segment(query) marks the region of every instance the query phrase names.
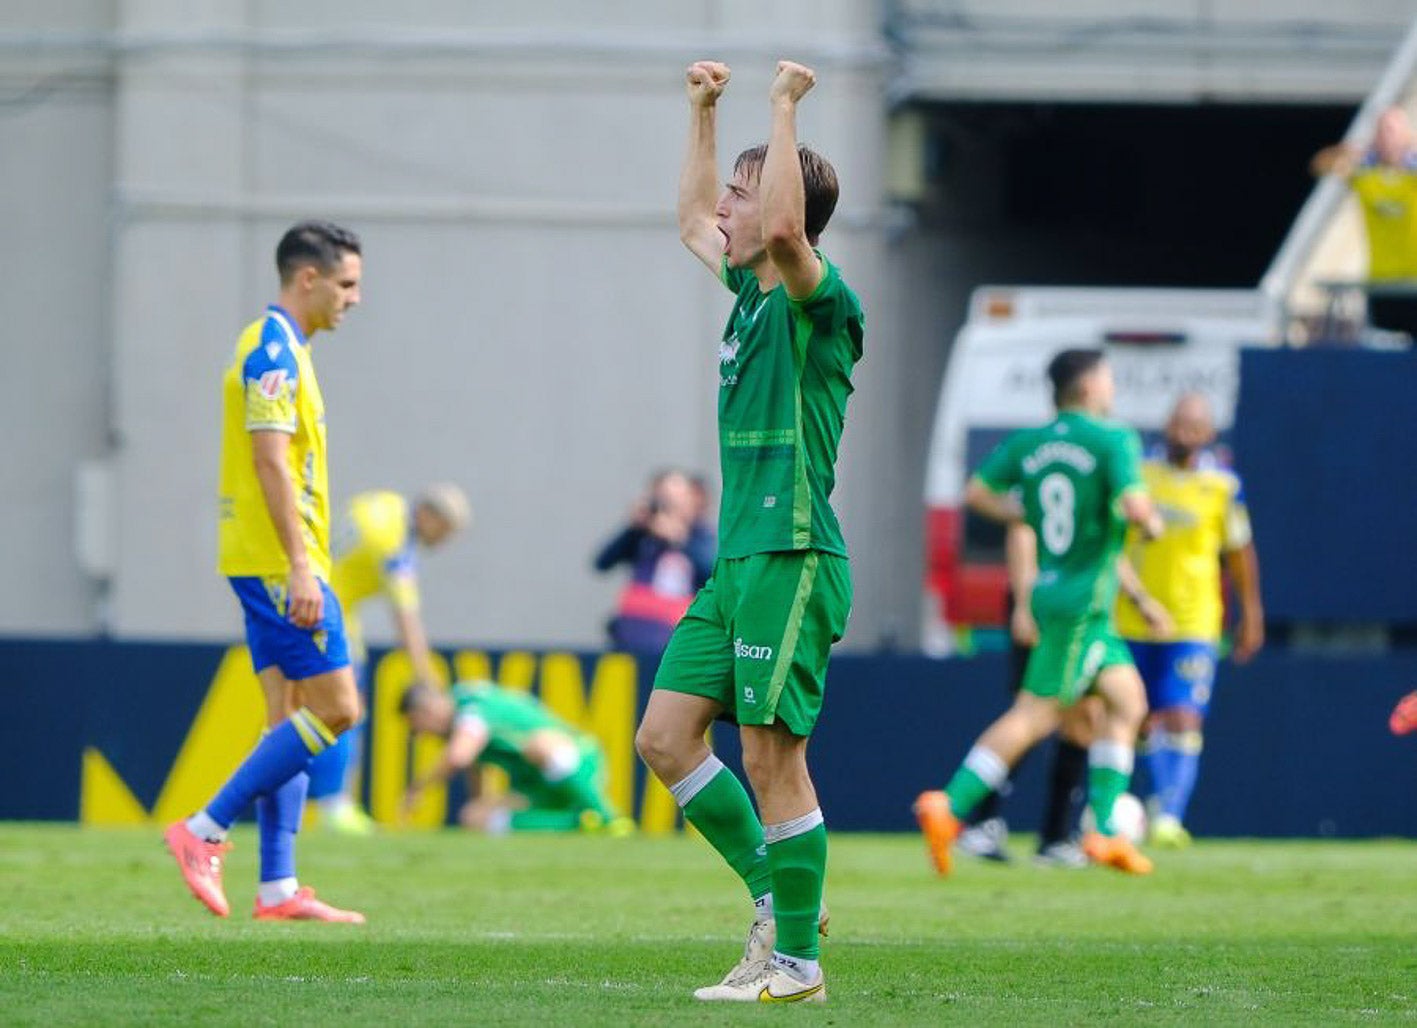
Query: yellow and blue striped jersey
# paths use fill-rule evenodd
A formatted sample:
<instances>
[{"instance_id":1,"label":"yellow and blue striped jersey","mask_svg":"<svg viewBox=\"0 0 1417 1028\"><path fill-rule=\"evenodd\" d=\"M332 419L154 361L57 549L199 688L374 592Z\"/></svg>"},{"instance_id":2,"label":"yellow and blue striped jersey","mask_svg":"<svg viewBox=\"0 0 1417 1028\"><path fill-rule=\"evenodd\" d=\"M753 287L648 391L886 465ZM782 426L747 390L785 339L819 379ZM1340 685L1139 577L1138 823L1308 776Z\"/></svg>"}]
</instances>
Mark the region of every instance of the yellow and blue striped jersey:
<instances>
[{"instance_id":1,"label":"yellow and blue striped jersey","mask_svg":"<svg viewBox=\"0 0 1417 1028\"><path fill-rule=\"evenodd\" d=\"M343 514L335 535L332 586L347 617L352 616L358 604L376 595L384 594L395 608L406 610L418 609L419 601L409 503L396 492L379 490L356 494Z\"/></svg>"},{"instance_id":2,"label":"yellow and blue striped jersey","mask_svg":"<svg viewBox=\"0 0 1417 1028\"><path fill-rule=\"evenodd\" d=\"M289 471L310 563L317 578L330 580L329 507L325 410L306 339L287 312L272 304L263 316L243 329L223 379L223 429L219 485L219 533L218 572L228 576L288 576L290 561L276 533L255 470L251 432L274 431L290 434Z\"/></svg>"},{"instance_id":3,"label":"yellow and blue striped jersey","mask_svg":"<svg viewBox=\"0 0 1417 1028\"><path fill-rule=\"evenodd\" d=\"M1175 621L1177 639L1218 642L1222 629L1223 615L1221 555L1245 547L1251 540L1251 529L1240 479L1205 453L1195 469L1178 468L1163 459L1147 459L1142 466L1143 481L1165 522L1165 530L1158 540L1143 543L1136 528L1130 530L1126 550L1146 590L1164 606ZM1124 638L1150 640L1154 636L1132 603L1122 597L1117 606L1117 626Z\"/></svg>"}]
</instances>

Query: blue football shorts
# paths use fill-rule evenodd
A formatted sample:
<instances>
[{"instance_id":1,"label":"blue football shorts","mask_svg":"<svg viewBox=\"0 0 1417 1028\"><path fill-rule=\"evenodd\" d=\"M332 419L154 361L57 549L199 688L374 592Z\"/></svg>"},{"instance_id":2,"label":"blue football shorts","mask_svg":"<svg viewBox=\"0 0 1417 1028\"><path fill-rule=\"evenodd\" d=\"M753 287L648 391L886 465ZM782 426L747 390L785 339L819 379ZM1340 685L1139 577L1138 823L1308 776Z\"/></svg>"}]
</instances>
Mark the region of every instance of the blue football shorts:
<instances>
[{"instance_id":1,"label":"blue football shorts","mask_svg":"<svg viewBox=\"0 0 1417 1028\"><path fill-rule=\"evenodd\" d=\"M1138 670L1145 683L1149 707L1153 712L1180 707L1192 709L1202 716L1206 715L1213 693L1218 655L1216 644L1192 640L1149 642L1128 640Z\"/></svg>"},{"instance_id":2,"label":"blue football shorts","mask_svg":"<svg viewBox=\"0 0 1417 1028\"><path fill-rule=\"evenodd\" d=\"M350 659L342 612L337 598L326 582L320 582L324 598L324 612L321 622L311 628L300 628L286 618L286 579L281 577L240 576L228 578L243 608L247 641L255 672L274 665L291 681L298 681L349 666Z\"/></svg>"}]
</instances>

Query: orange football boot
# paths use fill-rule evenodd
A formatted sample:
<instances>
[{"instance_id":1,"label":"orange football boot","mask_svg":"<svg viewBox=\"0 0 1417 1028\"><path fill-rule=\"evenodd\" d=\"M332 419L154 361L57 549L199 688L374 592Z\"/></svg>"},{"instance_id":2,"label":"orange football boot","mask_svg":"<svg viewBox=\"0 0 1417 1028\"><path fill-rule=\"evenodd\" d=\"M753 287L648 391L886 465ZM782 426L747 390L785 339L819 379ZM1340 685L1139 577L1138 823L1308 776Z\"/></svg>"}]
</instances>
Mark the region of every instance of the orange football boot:
<instances>
[{"instance_id":1,"label":"orange football boot","mask_svg":"<svg viewBox=\"0 0 1417 1028\"><path fill-rule=\"evenodd\" d=\"M1104 836L1096 832L1089 832L1084 838L1082 844L1083 851L1091 861L1131 874L1142 875L1152 873L1154 865L1152 861L1137 850L1129 840L1121 836Z\"/></svg>"},{"instance_id":2,"label":"orange football boot","mask_svg":"<svg viewBox=\"0 0 1417 1028\"><path fill-rule=\"evenodd\" d=\"M304 920L358 924L366 923L366 917L360 912L337 908L317 899L312 888L303 886L289 899L278 904L267 906L256 900L253 917L257 920Z\"/></svg>"},{"instance_id":3,"label":"orange football boot","mask_svg":"<svg viewBox=\"0 0 1417 1028\"><path fill-rule=\"evenodd\" d=\"M912 808L926 843L932 865L940 876L947 876L952 868L952 846L961 830L961 823L951 810L948 795L942 790L923 791L917 798Z\"/></svg>"},{"instance_id":4,"label":"orange football boot","mask_svg":"<svg viewBox=\"0 0 1417 1028\"><path fill-rule=\"evenodd\" d=\"M224 917L229 916L230 908L222 887L222 865L224 853L231 848L230 843L209 841L199 838L188 829L184 821L178 821L168 826L164 833L164 843L175 859L186 883L195 897L217 916Z\"/></svg>"},{"instance_id":5,"label":"orange football boot","mask_svg":"<svg viewBox=\"0 0 1417 1028\"><path fill-rule=\"evenodd\" d=\"M1390 729L1394 735L1405 735L1417 729L1417 690L1401 699L1392 711L1389 722Z\"/></svg>"}]
</instances>

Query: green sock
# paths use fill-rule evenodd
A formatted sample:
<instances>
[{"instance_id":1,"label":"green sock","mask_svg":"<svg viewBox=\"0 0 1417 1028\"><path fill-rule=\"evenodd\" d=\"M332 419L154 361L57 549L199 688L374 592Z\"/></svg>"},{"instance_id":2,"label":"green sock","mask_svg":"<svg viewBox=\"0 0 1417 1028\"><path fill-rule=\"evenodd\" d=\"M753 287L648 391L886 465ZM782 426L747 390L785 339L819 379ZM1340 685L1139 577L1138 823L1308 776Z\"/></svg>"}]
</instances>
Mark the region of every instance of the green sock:
<instances>
[{"instance_id":1,"label":"green sock","mask_svg":"<svg viewBox=\"0 0 1417 1028\"><path fill-rule=\"evenodd\" d=\"M816 961L819 954L818 929L827 855L827 834L818 809L810 814L783 825L768 826L766 833L772 840L767 847L772 873L771 881L777 933L776 950L789 956ZM798 832L785 837L776 837L782 830Z\"/></svg>"},{"instance_id":2,"label":"green sock","mask_svg":"<svg viewBox=\"0 0 1417 1028\"><path fill-rule=\"evenodd\" d=\"M961 766L955 773L945 790L950 800L950 809L956 818L963 820L967 819L977 805L993 790L980 776L967 767Z\"/></svg>"},{"instance_id":3,"label":"green sock","mask_svg":"<svg viewBox=\"0 0 1417 1028\"><path fill-rule=\"evenodd\" d=\"M742 784L731 771L719 764L717 773L683 805L684 815L743 880L751 896L755 900L772 890L772 879L761 824Z\"/></svg>"},{"instance_id":4,"label":"green sock","mask_svg":"<svg viewBox=\"0 0 1417 1028\"><path fill-rule=\"evenodd\" d=\"M1134 751L1130 746L1112 741L1093 743L1089 750L1088 799L1098 831L1105 836L1115 835L1111 822L1113 809L1117 799L1126 791L1130 782L1134 760Z\"/></svg>"},{"instance_id":5,"label":"green sock","mask_svg":"<svg viewBox=\"0 0 1417 1028\"><path fill-rule=\"evenodd\" d=\"M945 790L950 800L951 813L960 820L966 820L983 799L997 789L1008 779L1009 768L999 756L989 749L976 744L968 753L964 761L951 779Z\"/></svg>"}]
</instances>

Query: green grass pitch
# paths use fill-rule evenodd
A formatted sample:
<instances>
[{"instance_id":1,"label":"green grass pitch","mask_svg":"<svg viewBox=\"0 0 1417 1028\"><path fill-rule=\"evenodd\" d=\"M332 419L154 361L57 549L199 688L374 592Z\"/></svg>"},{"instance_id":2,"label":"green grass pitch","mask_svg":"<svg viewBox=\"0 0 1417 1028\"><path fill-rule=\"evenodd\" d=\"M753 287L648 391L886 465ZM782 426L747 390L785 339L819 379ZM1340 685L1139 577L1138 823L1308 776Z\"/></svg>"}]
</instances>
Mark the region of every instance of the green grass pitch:
<instances>
[{"instance_id":1,"label":"green grass pitch","mask_svg":"<svg viewBox=\"0 0 1417 1028\"><path fill-rule=\"evenodd\" d=\"M819 1008L708 1006L694 1002L690 990L718 978L736 959L749 916L742 888L700 839L527 836L489 840L452 832L348 840L312 831L301 841L303 878L331 901L362 908L368 927L254 923L249 916L254 891L255 837L239 829L226 876L234 916L215 920L191 899L153 831L0 824L0 1023L21 1024L720 1024L787 1020L825 1024L1330 1024L1417 1021L1417 844L1402 842L1203 842L1184 854L1159 853L1157 874L1136 880L1105 870L1062 871L963 863L948 882L928 874L922 845L912 836L833 836L828 888L833 928L823 954L830 1000Z\"/></svg>"}]
</instances>

